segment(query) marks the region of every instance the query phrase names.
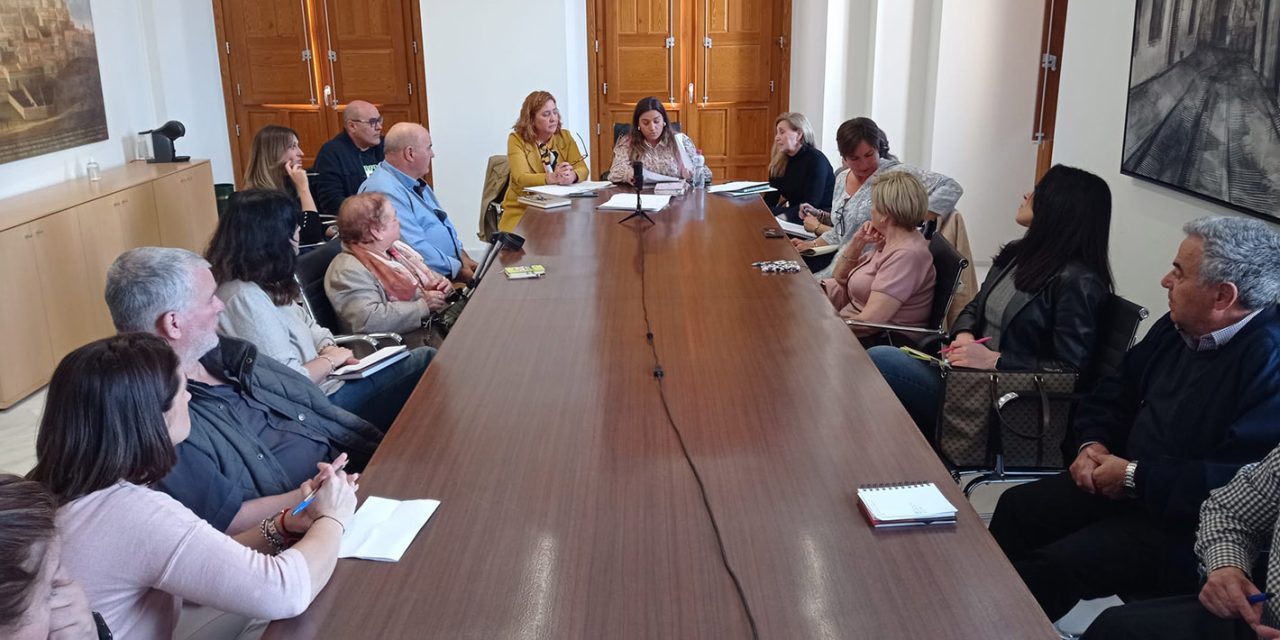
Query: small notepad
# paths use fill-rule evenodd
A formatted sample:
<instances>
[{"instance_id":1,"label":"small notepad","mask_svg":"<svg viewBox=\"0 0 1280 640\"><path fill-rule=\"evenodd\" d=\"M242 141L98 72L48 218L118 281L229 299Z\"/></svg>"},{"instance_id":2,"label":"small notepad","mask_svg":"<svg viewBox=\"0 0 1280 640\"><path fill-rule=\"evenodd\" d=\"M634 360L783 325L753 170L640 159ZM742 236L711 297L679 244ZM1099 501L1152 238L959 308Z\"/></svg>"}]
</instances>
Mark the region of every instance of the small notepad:
<instances>
[{"instance_id":1,"label":"small notepad","mask_svg":"<svg viewBox=\"0 0 1280 640\"><path fill-rule=\"evenodd\" d=\"M933 483L905 483L900 484L863 486L858 488L858 497L865 514L874 526L879 527L955 523L957 510Z\"/></svg>"},{"instance_id":2,"label":"small notepad","mask_svg":"<svg viewBox=\"0 0 1280 640\"><path fill-rule=\"evenodd\" d=\"M342 537L339 552L339 558L355 558L387 562L398 562L418 533L434 513L440 501L427 499L402 501L370 496L355 514Z\"/></svg>"}]
</instances>

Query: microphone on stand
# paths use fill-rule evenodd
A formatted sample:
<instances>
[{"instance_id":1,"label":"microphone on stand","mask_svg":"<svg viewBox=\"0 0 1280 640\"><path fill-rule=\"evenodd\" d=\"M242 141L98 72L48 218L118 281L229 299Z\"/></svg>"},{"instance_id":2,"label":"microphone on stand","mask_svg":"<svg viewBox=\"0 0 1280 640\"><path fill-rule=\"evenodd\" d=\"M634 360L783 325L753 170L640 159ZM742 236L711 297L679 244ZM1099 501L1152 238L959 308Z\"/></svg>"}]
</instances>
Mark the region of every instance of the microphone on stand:
<instances>
[{"instance_id":1,"label":"microphone on stand","mask_svg":"<svg viewBox=\"0 0 1280 640\"><path fill-rule=\"evenodd\" d=\"M633 183L635 187L636 205L635 212L619 221L619 224L636 217L642 218L651 224L655 224L653 220L643 211L641 200L641 192L644 186L644 169L642 161L637 160L632 162L633 176Z\"/></svg>"}]
</instances>

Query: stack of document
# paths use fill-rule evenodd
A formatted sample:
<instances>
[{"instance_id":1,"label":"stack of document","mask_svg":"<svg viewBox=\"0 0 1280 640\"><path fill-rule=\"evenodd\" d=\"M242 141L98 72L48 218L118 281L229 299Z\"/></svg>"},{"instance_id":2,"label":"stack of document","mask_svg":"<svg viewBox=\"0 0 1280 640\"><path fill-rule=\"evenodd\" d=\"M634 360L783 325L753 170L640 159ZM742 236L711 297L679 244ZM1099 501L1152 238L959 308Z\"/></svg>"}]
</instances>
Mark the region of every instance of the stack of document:
<instances>
[{"instance_id":1,"label":"stack of document","mask_svg":"<svg viewBox=\"0 0 1280 640\"><path fill-rule=\"evenodd\" d=\"M735 181L713 186L708 188L708 192L732 196L743 196L776 191L767 181L763 182L755 181Z\"/></svg>"},{"instance_id":2,"label":"stack of document","mask_svg":"<svg viewBox=\"0 0 1280 640\"><path fill-rule=\"evenodd\" d=\"M637 194L630 194L615 194L610 200L599 206L599 209L606 210L635 211ZM657 211L667 206L670 200L670 195L654 195L643 194L639 196L641 210L649 212Z\"/></svg>"},{"instance_id":3,"label":"stack of document","mask_svg":"<svg viewBox=\"0 0 1280 640\"><path fill-rule=\"evenodd\" d=\"M398 562L419 532L440 504L438 500L412 500L402 501L370 496L355 514L341 539L339 553L339 558L356 558L388 562Z\"/></svg>"},{"instance_id":4,"label":"stack of document","mask_svg":"<svg viewBox=\"0 0 1280 640\"><path fill-rule=\"evenodd\" d=\"M955 523L957 510L945 497L933 483L901 484L866 486L858 488L858 496L862 510L874 527L887 527Z\"/></svg>"},{"instance_id":5,"label":"stack of document","mask_svg":"<svg viewBox=\"0 0 1280 640\"><path fill-rule=\"evenodd\" d=\"M568 185L545 185L526 187L524 191L537 193L549 196L560 197L566 197L587 194L611 186L611 183L607 181L599 181L593 182L589 181Z\"/></svg>"},{"instance_id":6,"label":"stack of document","mask_svg":"<svg viewBox=\"0 0 1280 640\"><path fill-rule=\"evenodd\" d=\"M788 235L807 240L812 240L816 238L816 235L808 231L801 225L788 221L782 216L778 216L777 220L779 224Z\"/></svg>"}]
</instances>

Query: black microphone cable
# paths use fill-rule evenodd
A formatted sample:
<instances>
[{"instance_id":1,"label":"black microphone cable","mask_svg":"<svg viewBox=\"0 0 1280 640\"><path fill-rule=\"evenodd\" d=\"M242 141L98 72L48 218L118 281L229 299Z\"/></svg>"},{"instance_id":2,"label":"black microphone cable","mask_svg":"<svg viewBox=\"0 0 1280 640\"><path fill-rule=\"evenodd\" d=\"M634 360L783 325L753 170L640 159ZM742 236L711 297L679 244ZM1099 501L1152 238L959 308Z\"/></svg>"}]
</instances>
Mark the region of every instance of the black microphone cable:
<instances>
[{"instance_id":1,"label":"black microphone cable","mask_svg":"<svg viewBox=\"0 0 1280 640\"><path fill-rule=\"evenodd\" d=\"M759 640L758 627L741 582L729 561L722 534L701 475L689 452L682 434L670 408L665 390L664 372L656 345L652 325L647 306L645 233L652 227L645 227L638 230L639 240L640 294L643 316L646 332L645 336L653 355L653 374L658 386L659 396L666 418L676 437L687 464L694 476L706 512L708 516L718 545L721 561L734 586L750 627L753 640Z\"/></svg>"}]
</instances>

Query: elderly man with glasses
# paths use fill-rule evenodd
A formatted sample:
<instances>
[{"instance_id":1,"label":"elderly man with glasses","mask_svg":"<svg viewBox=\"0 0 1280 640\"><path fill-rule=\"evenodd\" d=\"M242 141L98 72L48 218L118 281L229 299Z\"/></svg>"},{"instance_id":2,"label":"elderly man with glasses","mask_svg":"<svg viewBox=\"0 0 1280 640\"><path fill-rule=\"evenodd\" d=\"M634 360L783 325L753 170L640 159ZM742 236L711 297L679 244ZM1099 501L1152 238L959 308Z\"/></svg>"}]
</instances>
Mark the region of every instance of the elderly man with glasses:
<instances>
[{"instance_id":1,"label":"elderly man with glasses","mask_svg":"<svg viewBox=\"0 0 1280 640\"><path fill-rule=\"evenodd\" d=\"M376 106L366 101L357 100L349 103L343 113L344 129L321 147L316 157L315 170L317 174L312 183L317 207L321 213L336 215L344 199L355 194L364 181L385 158L382 131L383 119Z\"/></svg>"}]
</instances>

